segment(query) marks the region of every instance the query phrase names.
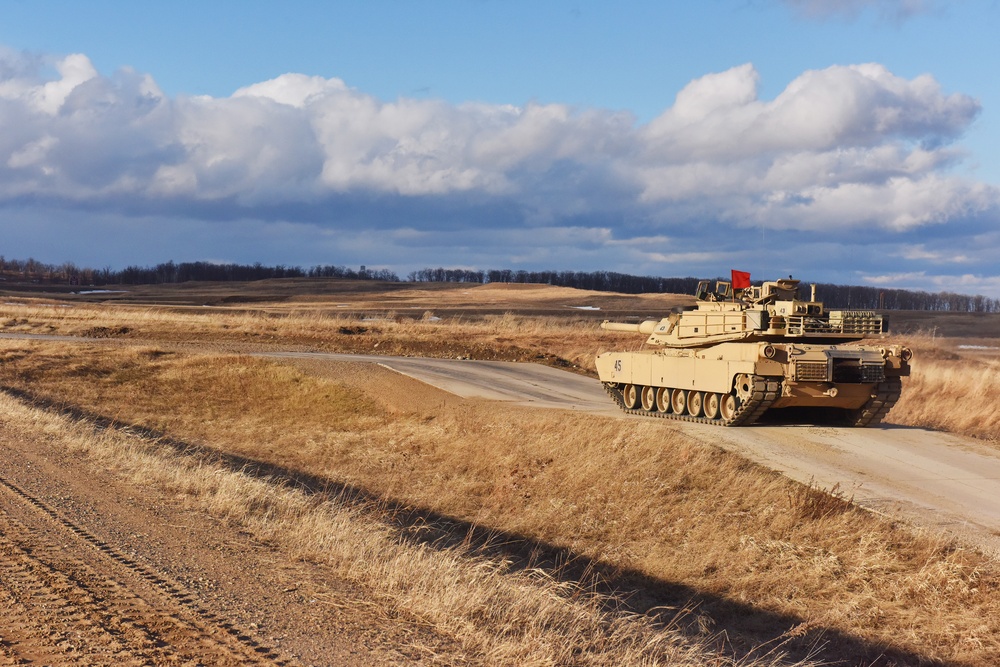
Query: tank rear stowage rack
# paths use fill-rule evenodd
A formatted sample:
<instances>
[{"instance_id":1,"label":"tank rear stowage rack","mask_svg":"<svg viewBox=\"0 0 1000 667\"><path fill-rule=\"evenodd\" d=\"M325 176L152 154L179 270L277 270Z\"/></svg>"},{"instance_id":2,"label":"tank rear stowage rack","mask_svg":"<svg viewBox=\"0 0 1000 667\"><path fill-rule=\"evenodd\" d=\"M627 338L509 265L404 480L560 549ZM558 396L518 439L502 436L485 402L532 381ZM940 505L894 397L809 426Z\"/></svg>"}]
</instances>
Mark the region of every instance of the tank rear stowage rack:
<instances>
[{"instance_id":1,"label":"tank rear stowage rack","mask_svg":"<svg viewBox=\"0 0 1000 667\"><path fill-rule=\"evenodd\" d=\"M874 311L826 311L815 297L815 285L809 301L798 299L798 280L787 279L733 291L729 282L719 281L712 292L706 280L699 283L696 306L674 312L659 321L649 320L639 323L603 323L602 329L647 334L649 348L635 352L608 352L597 356L597 371L607 391L623 410L631 413L731 426L752 424L768 411L789 408L814 408L844 424L863 427L878 424L900 397L901 377L909 374L910 349L899 346L867 346L855 344L863 338L887 333L884 318Z\"/></svg>"}]
</instances>

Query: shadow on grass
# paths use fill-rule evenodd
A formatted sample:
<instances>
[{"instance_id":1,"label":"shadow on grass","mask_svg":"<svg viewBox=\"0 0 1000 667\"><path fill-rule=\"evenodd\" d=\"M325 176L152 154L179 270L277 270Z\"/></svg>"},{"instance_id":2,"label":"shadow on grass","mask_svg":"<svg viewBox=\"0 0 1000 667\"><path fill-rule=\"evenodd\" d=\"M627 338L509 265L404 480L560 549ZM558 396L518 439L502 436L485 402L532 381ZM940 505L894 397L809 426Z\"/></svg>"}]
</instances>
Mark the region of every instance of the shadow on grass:
<instances>
[{"instance_id":1,"label":"shadow on grass","mask_svg":"<svg viewBox=\"0 0 1000 667\"><path fill-rule=\"evenodd\" d=\"M541 568L558 580L577 583L585 589L608 595L616 610L646 615L665 625L672 624L681 610L693 610L679 624L679 629L703 641L707 635L716 637L719 648L739 661L749 661L775 650L790 662L817 660L826 665L865 665L871 667L945 664L922 655L870 641L833 629L814 626L797 616L773 612L676 582L655 578L633 569L622 568L528 536L485 527L423 507L417 507L380 496L364 488L298 470L170 438L161 433L75 408L11 387L0 387L2 391L34 406L95 424L99 428L118 430L151 438L182 455L271 483L287 484L317 498L370 511L376 507L407 542L442 550L457 547L471 553L508 562L513 570Z\"/></svg>"}]
</instances>

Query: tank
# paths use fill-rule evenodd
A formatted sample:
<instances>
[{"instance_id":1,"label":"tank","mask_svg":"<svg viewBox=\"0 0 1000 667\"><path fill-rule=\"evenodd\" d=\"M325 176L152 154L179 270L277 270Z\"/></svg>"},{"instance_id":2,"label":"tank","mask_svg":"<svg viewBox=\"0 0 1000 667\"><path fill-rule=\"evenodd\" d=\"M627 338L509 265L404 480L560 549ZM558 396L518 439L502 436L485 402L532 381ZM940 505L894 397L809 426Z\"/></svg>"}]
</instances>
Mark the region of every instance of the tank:
<instances>
[{"instance_id":1,"label":"tank","mask_svg":"<svg viewBox=\"0 0 1000 667\"><path fill-rule=\"evenodd\" d=\"M602 329L649 335L643 350L602 353L596 359L597 371L606 390L622 409L630 413L728 426L751 425L767 413L794 421L821 421L861 427L880 424L901 394L901 377L909 375L912 352L900 345L858 344L862 339L882 337L887 331L887 320L878 312L861 310L825 310L813 284L809 301L799 299L799 281L789 278L733 289L733 283L702 281L697 285L696 305L676 309L663 319L635 323L603 322Z\"/></svg>"}]
</instances>

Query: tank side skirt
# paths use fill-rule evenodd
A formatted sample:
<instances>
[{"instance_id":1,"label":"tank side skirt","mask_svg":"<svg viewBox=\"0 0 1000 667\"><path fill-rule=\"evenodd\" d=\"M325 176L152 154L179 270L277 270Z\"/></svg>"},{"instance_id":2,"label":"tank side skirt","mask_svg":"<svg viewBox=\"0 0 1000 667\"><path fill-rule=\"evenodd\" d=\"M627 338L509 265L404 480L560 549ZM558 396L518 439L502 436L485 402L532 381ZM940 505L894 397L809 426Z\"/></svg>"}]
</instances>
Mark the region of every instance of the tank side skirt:
<instances>
[{"instance_id":1,"label":"tank side skirt","mask_svg":"<svg viewBox=\"0 0 1000 667\"><path fill-rule=\"evenodd\" d=\"M690 354L666 354L656 351L621 353L606 353L599 356L597 361L598 373L603 382L660 387L670 387L724 394L732 388L733 378L739 374L753 375L761 362L756 357L756 347L752 358L742 358L748 353L744 345L737 345L729 349L734 351L730 359L710 359L698 358ZM668 378L691 378L691 385L685 386L671 382Z\"/></svg>"}]
</instances>

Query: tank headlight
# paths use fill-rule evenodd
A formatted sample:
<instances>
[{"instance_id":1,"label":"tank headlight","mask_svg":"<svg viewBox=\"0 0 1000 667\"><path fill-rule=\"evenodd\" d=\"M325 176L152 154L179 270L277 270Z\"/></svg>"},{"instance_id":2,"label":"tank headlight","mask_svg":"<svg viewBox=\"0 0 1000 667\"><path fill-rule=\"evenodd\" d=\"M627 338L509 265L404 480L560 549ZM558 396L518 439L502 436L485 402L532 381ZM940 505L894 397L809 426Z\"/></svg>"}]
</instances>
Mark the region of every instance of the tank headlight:
<instances>
[{"instance_id":1,"label":"tank headlight","mask_svg":"<svg viewBox=\"0 0 1000 667\"><path fill-rule=\"evenodd\" d=\"M764 357L769 359L773 359L776 353L776 349L771 345L765 345L762 351Z\"/></svg>"},{"instance_id":2,"label":"tank headlight","mask_svg":"<svg viewBox=\"0 0 1000 667\"><path fill-rule=\"evenodd\" d=\"M908 348L903 347L900 352L900 358L904 361L909 361L912 357L912 351Z\"/></svg>"}]
</instances>

